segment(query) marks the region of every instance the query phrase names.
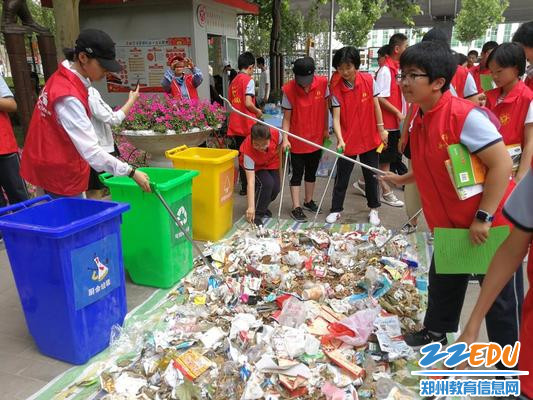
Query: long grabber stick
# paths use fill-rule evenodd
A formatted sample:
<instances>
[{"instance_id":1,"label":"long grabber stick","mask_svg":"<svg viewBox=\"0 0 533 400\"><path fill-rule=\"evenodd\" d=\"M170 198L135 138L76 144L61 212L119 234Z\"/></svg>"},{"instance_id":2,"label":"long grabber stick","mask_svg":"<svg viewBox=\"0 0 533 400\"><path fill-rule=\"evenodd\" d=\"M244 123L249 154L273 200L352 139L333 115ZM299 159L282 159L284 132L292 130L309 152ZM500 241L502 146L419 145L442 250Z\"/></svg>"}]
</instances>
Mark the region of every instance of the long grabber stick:
<instances>
[{"instance_id":1,"label":"long grabber stick","mask_svg":"<svg viewBox=\"0 0 533 400\"><path fill-rule=\"evenodd\" d=\"M391 236L380 246L377 248L379 249L383 248L387 243L397 236L400 231L405 227L413 220L418 217L421 212L423 211L422 208L421 208L400 227L399 229L393 230Z\"/></svg>"},{"instance_id":2,"label":"long grabber stick","mask_svg":"<svg viewBox=\"0 0 533 400\"><path fill-rule=\"evenodd\" d=\"M335 151L317 144L313 142L284 130L259 119L246 114L234 108L230 101L224 97L220 96L223 101L230 107L231 111L254 121L262 124L278 131L284 133L293 138L316 148L334 155L338 158L342 158L348 161L367 169L371 170L377 174L383 175L386 173L376 168L346 156L344 154L340 154Z\"/></svg>"},{"instance_id":3,"label":"long grabber stick","mask_svg":"<svg viewBox=\"0 0 533 400\"><path fill-rule=\"evenodd\" d=\"M285 155L283 169L282 168L283 173L281 190L277 218L277 224L278 232L280 229L280 224L281 216L282 204L283 200L285 183L286 179L288 162L289 153L289 149L287 147L285 150Z\"/></svg>"}]
</instances>

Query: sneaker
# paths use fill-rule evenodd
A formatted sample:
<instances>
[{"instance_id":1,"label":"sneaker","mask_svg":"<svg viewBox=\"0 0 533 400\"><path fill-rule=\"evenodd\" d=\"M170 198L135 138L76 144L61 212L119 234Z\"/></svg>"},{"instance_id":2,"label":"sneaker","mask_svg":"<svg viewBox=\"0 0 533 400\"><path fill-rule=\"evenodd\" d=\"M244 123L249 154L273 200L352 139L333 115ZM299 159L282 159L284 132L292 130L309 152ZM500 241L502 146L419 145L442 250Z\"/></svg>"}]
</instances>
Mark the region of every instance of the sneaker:
<instances>
[{"instance_id":1,"label":"sneaker","mask_svg":"<svg viewBox=\"0 0 533 400\"><path fill-rule=\"evenodd\" d=\"M257 216L254 219L254 223L256 226L260 226L264 225L263 221L263 217Z\"/></svg>"},{"instance_id":2,"label":"sneaker","mask_svg":"<svg viewBox=\"0 0 533 400\"><path fill-rule=\"evenodd\" d=\"M386 204L395 207L402 207L404 206L404 202L398 199L397 198L393 192L392 191L390 192L382 195L382 199L381 201Z\"/></svg>"},{"instance_id":3,"label":"sneaker","mask_svg":"<svg viewBox=\"0 0 533 400\"><path fill-rule=\"evenodd\" d=\"M410 223L408 223L401 229L401 233L407 235L411 234L416 232L418 226Z\"/></svg>"},{"instance_id":4,"label":"sneaker","mask_svg":"<svg viewBox=\"0 0 533 400\"><path fill-rule=\"evenodd\" d=\"M304 201L303 206L303 208L310 211L314 213L316 213L318 209L318 207L312 199L310 202L306 203Z\"/></svg>"},{"instance_id":5,"label":"sneaker","mask_svg":"<svg viewBox=\"0 0 533 400\"><path fill-rule=\"evenodd\" d=\"M378 213L378 211L373 209L373 210L370 211L369 216L369 223L375 226L379 226L381 223Z\"/></svg>"},{"instance_id":6,"label":"sneaker","mask_svg":"<svg viewBox=\"0 0 533 400\"><path fill-rule=\"evenodd\" d=\"M297 207L291 211L291 217L295 220L299 222L307 222L307 218L303 211L301 207Z\"/></svg>"},{"instance_id":7,"label":"sneaker","mask_svg":"<svg viewBox=\"0 0 533 400\"><path fill-rule=\"evenodd\" d=\"M332 224L338 221L341 217L341 213L339 212L331 212L326 218L326 222L330 224Z\"/></svg>"},{"instance_id":8,"label":"sneaker","mask_svg":"<svg viewBox=\"0 0 533 400\"><path fill-rule=\"evenodd\" d=\"M358 180L357 180L352 185L356 192L356 194L366 197L365 187L365 183Z\"/></svg>"},{"instance_id":9,"label":"sneaker","mask_svg":"<svg viewBox=\"0 0 533 400\"><path fill-rule=\"evenodd\" d=\"M417 348L421 347L430 343L437 342L441 343L444 347L448 343L447 339L446 334L435 334L431 332L426 328L425 328L420 331L404 335L404 339L407 344L412 347Z\"/></svg>"}]
</instances>

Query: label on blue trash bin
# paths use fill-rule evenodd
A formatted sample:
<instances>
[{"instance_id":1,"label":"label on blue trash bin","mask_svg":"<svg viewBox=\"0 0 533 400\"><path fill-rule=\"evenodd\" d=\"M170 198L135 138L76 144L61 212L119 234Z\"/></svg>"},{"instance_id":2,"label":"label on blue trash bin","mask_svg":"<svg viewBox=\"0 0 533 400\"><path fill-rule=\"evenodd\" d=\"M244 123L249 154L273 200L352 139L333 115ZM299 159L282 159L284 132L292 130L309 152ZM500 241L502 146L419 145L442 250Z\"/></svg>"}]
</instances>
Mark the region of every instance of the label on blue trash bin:
<instances>
[{"instance_id":1,"label":"label on blue trash bin","mask_svg":"<svg viewBox=\"0 0 533 400\"><path fill-rule=\"evenodd\" d=\"M192 214L191 210L192 200L192 195L189 195L173 203L170 207L180 222L182 226L189 235L192 236ZM174 244L180 243L184 240L186 240L185 236L180 228L176 224L173 220L169 218L171 226L171 233L173 240Z\"/></svg>"},{"instance_id":2,"label":"label on blue trash bin","mask_svg":"<svg viewBox=\"0 0 533 400\"><path fill-rule=\"evenodd\" d=\"M97 241L76 249L71 252L71 259L74 293L75 306L76 310L83 308L104 297L121 285L121 275L119 253L119 242L118 233L113 233Z\"/></svg>"}]
</instances>

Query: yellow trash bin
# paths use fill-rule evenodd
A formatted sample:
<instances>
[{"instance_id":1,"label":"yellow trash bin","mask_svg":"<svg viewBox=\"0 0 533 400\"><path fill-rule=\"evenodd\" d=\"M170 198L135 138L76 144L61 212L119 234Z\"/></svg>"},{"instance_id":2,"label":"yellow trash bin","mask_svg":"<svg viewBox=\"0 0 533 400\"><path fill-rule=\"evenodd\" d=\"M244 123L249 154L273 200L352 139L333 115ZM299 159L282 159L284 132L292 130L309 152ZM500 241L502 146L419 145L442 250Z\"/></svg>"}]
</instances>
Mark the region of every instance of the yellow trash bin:
<instances>
[{"instance_id":1,"label":"yellow trash bin","mask_svg":"<svg viewBox=\"0 0 533 400\"><path fill-rule=\"evenodd\" d=\"M195 240L204 240L215 241L221 239L232 228L234 176L235 172L234 160L238 155L238 151L234 150L205 148L189 148L184 145L167 151L165 156L172 161L174 168L199 171L199 176L193 180L192 194L193 210L193 236Z\"/></svg>"}]
</instances>

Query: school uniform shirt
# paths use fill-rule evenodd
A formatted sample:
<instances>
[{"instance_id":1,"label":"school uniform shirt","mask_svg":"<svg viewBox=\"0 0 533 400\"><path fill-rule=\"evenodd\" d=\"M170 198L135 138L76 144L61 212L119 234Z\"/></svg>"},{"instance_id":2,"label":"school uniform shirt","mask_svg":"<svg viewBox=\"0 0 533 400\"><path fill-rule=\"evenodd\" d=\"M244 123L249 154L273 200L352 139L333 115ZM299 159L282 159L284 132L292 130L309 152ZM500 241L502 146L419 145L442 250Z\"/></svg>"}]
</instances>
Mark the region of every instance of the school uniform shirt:
<instances>
[{"instance_id":1,"label":"school uniform shirt","mask_svg":"<svg viewBox=\"0 0 533 400\"><path fill-rule=\"evenodd\" d=\"M345 155L352 156L364 153L377 148L381 143L381 138L378 132L374 106L374 97L378 95L378 89L371 74L359 72L356 75L353 87L349 82L343 80L332 89L331 96L332 107L340 107L340 117L341 133L346 146L345 151Z\"/></svg>"},{"instance_id":2,"label":"school uniform shirt","mask_svg":"<svg viewBox=\"0 0 533 400\"><path fill-rule=\"evenodd\" d=\"M127 176L131 170L130 166L112 156L98 145L98 138L90 119L90 111L88 101L88 88L91 82L73 69L69 61L65 60L47 82L40 95L32 116L21 162L21 175L29 182L51 192L62 195L76 195L86 190L89 178L89 165L98 172L103 171L119 176Z\"/></svg>"},{"instance_id":3,"label":"school uniform shirt","mask_svg":"<svg viewBox=\"0 0 533 400\"><path fill-rule=\"evenodd\" d=\"M18 151L18 146L15 138L14 133L9 116L7 112L2 111L0 114L0 155L3 155L15 153ZM14 98L13 94L2 77L0 77L0 98Z\"/></svg>"},{"instance_id":4,"label":"school uniform shirt","mask_svg":"<svg viewBox=\"0 0 533 400\"><path fill-rule=\"evenodd\" d=\"M502 89L498 88L485 92L487 100L486 107L492 111L498 118L501 125L500 132L506 145L520 144L523 148L524 140L524 129L526 124L532 122L533 107L532 103L533 99L533 92L521 81L518 82L505 97L502 97Z\"/></svg>"},{"instance_id":5,"label":"school uniform shirt","mask_svg":"<svg viewBox=\"0 0 533 400\"><path fill-rule=\"evenodd\" d=\"M291 80L283 86L282 109L291 110L291 119L289 131L294 134L311 141L318 145L322 145L326 128L326 115L327 99L329 95L328 81L327 77L321 76L315 76L307 93L295 80ZM317 148L292 137L288 137L291 144L291 152L297 154L305 154L317 151Z\"/></svg>"},{"instance_id":6,"label":"school uniform shirt","mask_svg":"<svg viewBox=\"0 0 533 400\"><path fill-rule=\"evenodd\" d=\"M259 151L253 148L250 134L243 142L240 148L240 152L239 161L242 168L249 171L270 170L276 170L280 168L279 147L282 142L283 138L278 130L270 128L271 136L267 151Z\"/></svg>"},{"instance_id":7,"label":"school uniform shirt","mask_svg":"<svg viewBox=\"0 0 533 400\"><path fill-rule=\"evenodd\" d=\"M266 85L269 85L269 89L270 87L270 74L269 69L265 68L265 70L261 72L259 80L258 91L258 97L259 101L263 101L265 97L266 93L267 95Z\"/></svg>"},{"instance_id":8,"label":"school uniform shirt","mask_svg":"<svg viewBox=\"0 0 533 400\"><path fill-rule=\"evenodd\" d=\"M234 108L245 114L246 114L255 118L255 114L248 110L245 103L246 96L250 96L255 100L255 82L250 75L240 72L231 82L228 90L229 94L229 100ZM248 136L251 132L251 128L256 122L239 114L232 112L229 117L227 136Z\"/></svg>"},{"instance_id":9,"label":"school uniform shirt","mask_svg":"<svg viewBox=\"0 0 533 400\"><path fill-rule=\"evenodd\" d=\"M122 123L126 116L122 110L114 111L112 109L102 98L98 90L93 87L88 87L89 101L89 106L91 113L91 121L98 139L98 143L106 152L110 153L114 152L114 141L111 126L117 126Z\"/></svg>"},{"instance_id":10,"label":"school uniform shirt","mask_svg":"<svg viewBox=\"0 0 533 400\"><path fill-rule=\"evenodd\" d=\"M533 66L531 65L529 65L526 71L525 76L524 83L531 89L529 90L533 90Z\"/></svg>"},{"instance_id":11,"label":"school uniform shirt","mask_svg":"<svg viewBox=\"0 0 533 400\"><path fill-rule=\"evenodd\" d=\"M405 99L404 98L399 85L397 82L396 77L400 70L399 61L396 61L389 57L386 57L385 63L379 70L376 77L376 82L378 93L378 97L385 98L394 106L405 115L406 107ZM382 106L382 117L383 115L384 128L388 130L398 130L400 125L397 117L392 113L386 110Z\"/></svg>"},{"instance_id":12,"label":"school uniform shirt","mask_svg":"<svg viewBox=\"0 0 533 400\"><path fill-rule=\"evenodd\" d=\"M419 190L424 212L428 225L432 231L435 227L450 228L468 228L472 223L482 197L482 193L465 200L460 200L457 195L444 163L449 157L447 149L449 145L460 143L466 146L470 153L475 154L503 140L496 127L497 121L490 111L478 108L471 102L453 96L448 90L442 96L434 107L423 115L419 110L413 122L410 137L410 145L412 165L417 186ZM502 201L495 214L494 226L506 224L506 220L501 213ZM504 200L514 184L510 181Z\"/></svg>"},{"instance_id":13,"label":"school uniform shirt","mask_svg":"<svg viewBox=\"0 0 533 400\"><path fill-rule=\"evenodd\" d=\"M450 90L453 95L462 98L468 98L478 94L478 91L476 83L472 75L466 67L462 66L458 66L456 71L451 81L450 86Z\"/></svg>"},{"instance_id":14,"label":"school uniform shirt","mask_svg":"<svg viewBox=\"0 0 533 400\"><path fill-rule=\"evenodd\" d=\"M531 371L529 376L520 376L522 394L523 393L529 398L533 398L533 376L530 374L533 369L533 291L531 287L533 280L533 241L529 249L527 271L530 287L527 293L523 304L522 319L520 338L521 345L518 369L524 371ZM514 190L505 204L503 211L504 215L520 230L528 232L533 232L533 209L531 206L531 200L533 197L533 171L531 168Z\"/></svg>"}]
</instances>

